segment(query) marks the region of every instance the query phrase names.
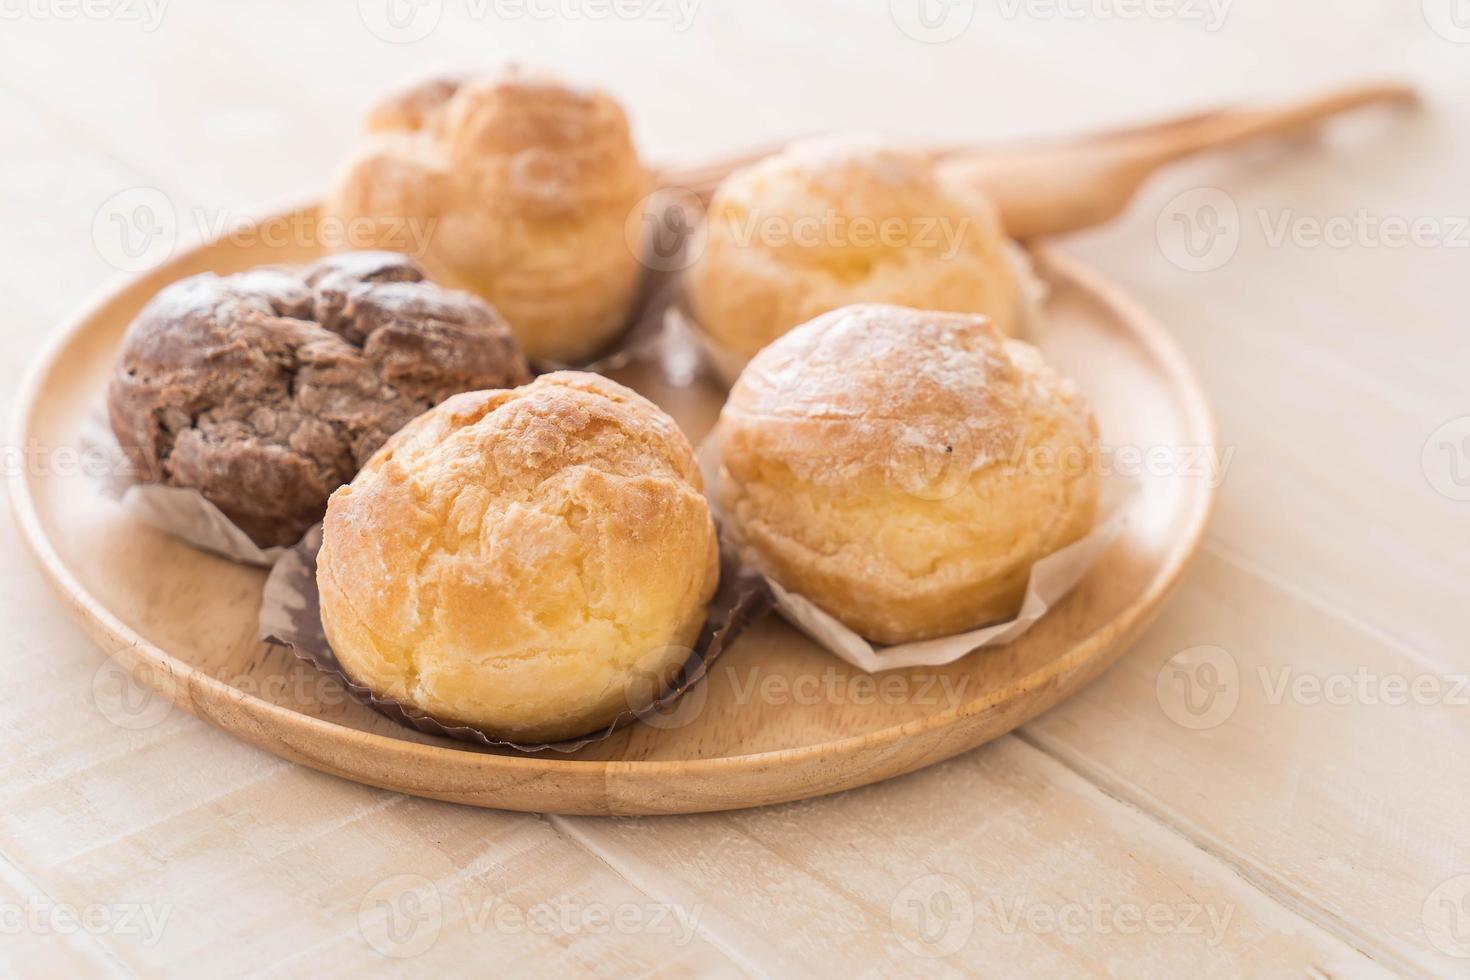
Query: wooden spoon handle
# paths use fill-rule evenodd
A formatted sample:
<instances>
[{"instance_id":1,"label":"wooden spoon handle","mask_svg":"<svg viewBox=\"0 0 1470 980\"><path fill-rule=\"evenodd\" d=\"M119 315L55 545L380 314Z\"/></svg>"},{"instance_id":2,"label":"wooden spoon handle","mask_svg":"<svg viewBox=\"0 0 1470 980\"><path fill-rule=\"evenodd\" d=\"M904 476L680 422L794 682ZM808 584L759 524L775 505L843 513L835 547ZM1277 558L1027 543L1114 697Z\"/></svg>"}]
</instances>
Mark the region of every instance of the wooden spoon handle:
<instances>
[{"instance_id":1,"label":"wooden spoon handle","mask_svg":"<svg viewBox=\"0 0 1470 980\"><path fill-rule=\"evenodd\" d=\"M936 159L971 166L981 186L1022 189L1027 211L1034 211L1046 194L1057 194L1056 213L1065 215L1058 227L1048 220L1019 222L1015 230L1021 237L1085 227L1112 216L1125 205L1143 178L1167 163L1198 152L1227 147L1251 139L1300 132L1333 115L1371 104L1409 103L1418 98L1412 88L1398 84L1359 85L1277 107L1225 109L1187 115L1157 123L1056 140L1007 145L931 147L926 151ZM707 205L719 183L734 171L782 150L783 142L690 165L654 170L656 186L688 193ZM1049 185L1049 179L1069 171L1077 181L1091 184L1085 189ZM1093 207L1067 207L1066 195L1087 194ZM1002 211L1007 209L1007 200L1000 199Z\"/></svg>"},{"instance_id":2,"label":"wooden spoon handle","mask_svg":"<svg viewBox=\"0 0 1470 980\"><path fill-rule=\"evenodd\" d=\"M1131 142L1163 163L1194 153L1226 147L1257 138L1304 132L1327 118L1358 108L1376 104L1409 104L1417 100L1416 92L1408 86L1396 84L1375 84L1352 87L1276 107L1227 109L1178 119L1151 126L1101 135L1098 140L1115 145Z\"/></svg>"},{"instance_id":3,"label":"wooden spoon handle","mask_svg":"<svg viewBox=\"0 0 1470 980\"><path fill-rule=\"evenodd\" d=\"M1008 234L1021 240L1076 231L1109 221L1126 207L1147 178L1167 164L1192 154L1228 147L1250 139L1298 133L1335 114L1372 104L1408 102L1416 98L1412 90L1398 84L1355 87L1277 107L1226 109L1144 126L1058 141L972 149L946 155L943 165L947 179L983 190L996 204Z\"/></svg>"}]
</instances>

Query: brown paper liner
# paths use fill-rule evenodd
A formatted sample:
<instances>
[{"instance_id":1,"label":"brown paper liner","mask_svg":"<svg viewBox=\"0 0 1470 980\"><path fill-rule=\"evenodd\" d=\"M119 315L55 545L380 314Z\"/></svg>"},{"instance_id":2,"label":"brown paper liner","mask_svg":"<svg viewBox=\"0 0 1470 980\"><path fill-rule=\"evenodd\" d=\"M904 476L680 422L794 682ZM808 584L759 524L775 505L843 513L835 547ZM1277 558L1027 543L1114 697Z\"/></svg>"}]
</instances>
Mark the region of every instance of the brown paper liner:
<instances>
[{"instance_id":1,"label":"brown paper liner","mask_svg":"<svg viewBox=\"0 0 1470 980\"><path fill-rule=\"evenodd\" d=\"M316 560L322 537L321 525L316 525L274 565L263 591L258 632L263 642L289 648L298 658L339 679L354 698L401 725L431 734L493 748L506 748L525 753L551 752L570 753L605 739L624 726L663 711L704 678L712 664L748 628L764 617L772 608L772 596L761 577L741 567L733 555L722 550L720 586L708 608L706 620L690 658L660 696L643 708L623 712L605 727L579 737L550 743L530 744L499 739L471 726L447 723L399 700L383 697L353 680L345 671L328 643L321 621L316 576Z\"/></svg>"}]
</instances>

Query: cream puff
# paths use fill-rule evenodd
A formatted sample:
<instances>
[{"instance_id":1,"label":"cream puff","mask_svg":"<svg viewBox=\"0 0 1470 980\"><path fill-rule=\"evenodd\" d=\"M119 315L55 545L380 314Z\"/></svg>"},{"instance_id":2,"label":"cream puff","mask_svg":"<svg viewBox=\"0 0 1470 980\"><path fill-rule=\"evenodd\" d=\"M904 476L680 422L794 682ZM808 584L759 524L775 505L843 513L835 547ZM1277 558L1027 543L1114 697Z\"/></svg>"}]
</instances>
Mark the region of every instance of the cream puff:
<instances>
[{"instance_id":1,"label":"cream puff","mask_svg":"<svg viewBox=\"0 0 1470 980\"><path fill-rule=\"evenodd\" d=\"M731 175L717 188L707 215L704 249L687 276L688 304L699 329L738 365L793 327L827 311L863 301L984 315L1005 335L1014 335L1021 292L996 210L980 192L952 190L939 176L928 156L863 138L846 137L802 142Z\"/></svg>"},{"instance_id":2,"label":"cream puff","mask_svg":"<svg viewBox=\"0 0 1470 980\"><path fill-rule=\"evenodd\" d=\"M1088 533L1095 519L1099 491L1097 426L1083 396L1028 344L1006 339L982 317L878 305L856 305L822 315L777 339L751 360L733 389L718 424L721 465L719 499L731 538L744 557L783 587L806 597L866 638L890 644L950 635L1016 614L1034 563Z\"/></svg>"},{"instance_id":3,"label":"cream puff","mask_svg":"<svg viewBox=\"0 0 1470 980\"><path fill-rule=\"evenodd\" d=\"M622 108L602 91L571 87L552 78L512 69L483 77L440 78L415 85L385 100L369 116L366 143L342 166L327 195L323 215L375 247L411 252L438 282L478 294L503 313L530 358L571 363L595 355L626 325L634 304L642 266L625 239L625 225L651 190L650 176L638 158Z\"/></svg>"},{"instance_id":4,"label":"cream puff","mask_svg":"<svg viewBox=\"0 0 1470 980\"><path fill-rule=\"evenodd\" d=\"M413 422L387 443L350 484L331 496L317 568L323 626L343 669L357 682L452 724L468 724L499 738L523 743L561 740L594 731L654 700L691 655L719 577L717 538L691 446L671 418L643 397L601 376L559 371L520 388L458 395Z\"/></svg>"}]
</instances>

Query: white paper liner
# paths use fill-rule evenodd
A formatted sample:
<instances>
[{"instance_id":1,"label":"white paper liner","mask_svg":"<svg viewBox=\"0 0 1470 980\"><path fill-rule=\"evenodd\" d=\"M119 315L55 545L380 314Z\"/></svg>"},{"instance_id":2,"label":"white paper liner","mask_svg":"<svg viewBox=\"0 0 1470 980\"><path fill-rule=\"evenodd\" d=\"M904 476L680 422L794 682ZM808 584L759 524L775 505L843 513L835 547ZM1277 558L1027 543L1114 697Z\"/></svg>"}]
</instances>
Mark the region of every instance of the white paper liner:
<instances>
[{"instance_id":1,"label":"white paper liner","mask_svg":"<svg viewBox=\"0 0 1470 980\"><path fill-rule=\"evenodd\" d=\"M815 642L850 665L869 673L902 668L944 666L982 648L1001 646L1022 636L1083 579L1100 556L1120 537L1127 524L1139 485L1125 476L1103 478L1097 519L1091 533L1033 564L1021 607L1016 617L962 633L915 642L885 646L875 645L842 623L808 597L787 590L761 569L758 556L748 551L740 551L746 566L762 576L772 595L778 612ZM712 509L718 514L720 473L718 429L701 446L698 455Z\"/></svg>"},{"instance_id":2,"label":"white paper liner","mask_svg":"<svg viewBox=\"0 0 1470 980\"><path fill-rule=\"evenodd\" d=\"M240 563L269 568L289 549L283 546L261 547L196 489L159 484L137 483L134 471L111 429L105 404L98 403L84 420L79 440L84 453L98 453L102 458L113 462L99 478L102 492L119 503L127 514L152 527L173 535L198 548Z\"/></svg>"}]
</instances>

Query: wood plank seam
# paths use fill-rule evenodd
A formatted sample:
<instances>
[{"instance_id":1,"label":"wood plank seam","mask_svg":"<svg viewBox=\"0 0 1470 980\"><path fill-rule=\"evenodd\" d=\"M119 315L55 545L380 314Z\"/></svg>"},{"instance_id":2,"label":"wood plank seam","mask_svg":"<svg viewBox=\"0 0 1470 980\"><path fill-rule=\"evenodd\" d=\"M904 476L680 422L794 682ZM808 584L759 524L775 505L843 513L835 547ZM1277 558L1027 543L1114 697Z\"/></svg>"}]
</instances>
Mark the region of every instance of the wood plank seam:
<instances>
[{"instance_id":1,"label":"wood plank seam","mask_svg":"<svg viewBox=\"0 0 1470 980\"><path fill-rule=\"evenodd\" d=\"M1128 783L1113 777L1078 754L1066 749L1063 744L1025 726L1014 733L1017 738L1052 759L1092 785L1105 795L1150 820L1219 863L1236 877L1285 911L1318 927L1377 965L1401 975L1429 979L1435 975L1377 941L1366 931L1335 915L1283 880L1234 857L1228 844L1197 828L1193 830L1170 817L1167 802L1146 794L1134 795L1127 792Z\"/></svg>"},{"instance_id":2,"label":"wood plank seam","mask_svg":"<svg viewBox=\"0 0 1470 980\"><path fill-rule=\"evenodd\" d=\"M89 951L109 967L112 976L134 978L138 976L102 936L84 929L80 929L70 934L60 934L60 942ZM39 881L19 864L0 845L0 877L23 895L40 897L53 908L64 905L55 899ZM78 940L73 937L79 934L82 938ZM53 937L48 934L47 942Z\"/></svg>"},{"instance_id":3,"label":"wood plank seam","mask_svg":"<svg viewBox=\"0 0 1470 980\"><path fill-rule=\"evenodd\" d=\"M1202 546L1204 551L1296 601L1353 630L1433 673L1442 674L1459 672L1460 668L1453 664L1436 663L1431 655L1410 644L1407 640L1339 607L1329 599L1300 585L1287 581L1226 543L1207 534Z\"/></svg>"},{"instance_id":4,"label":"wood plank seam","mask_svg":"<svg viewBox=\"0 0 1470 980\"><path fill-rule=\"evenodd\" d=\"M537 814L565 840L573 844L609 869L619 879L654 902L672 906L681 903L649 887L640 877L637 881L627 869L616 864L603 852L592 838L572 826L572 819L621 819L616 817L602 818L571 818L553 814ZM744 975L754 977L767 977L767 973L741 953L736 944L710 927L702 915L695 924L695 934L724 956ZM719 820L720 815L710 815Z\"/></svg>"}]
</instances>

